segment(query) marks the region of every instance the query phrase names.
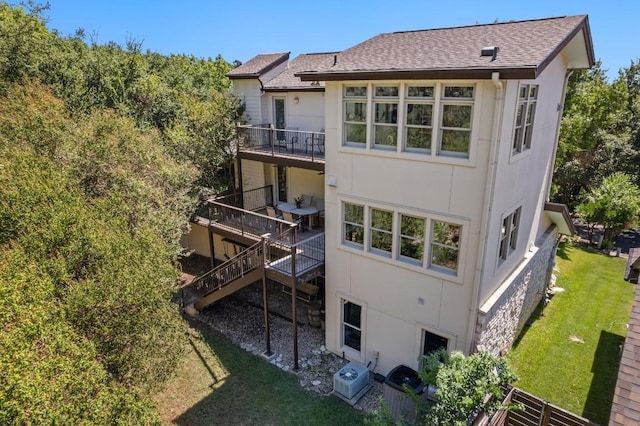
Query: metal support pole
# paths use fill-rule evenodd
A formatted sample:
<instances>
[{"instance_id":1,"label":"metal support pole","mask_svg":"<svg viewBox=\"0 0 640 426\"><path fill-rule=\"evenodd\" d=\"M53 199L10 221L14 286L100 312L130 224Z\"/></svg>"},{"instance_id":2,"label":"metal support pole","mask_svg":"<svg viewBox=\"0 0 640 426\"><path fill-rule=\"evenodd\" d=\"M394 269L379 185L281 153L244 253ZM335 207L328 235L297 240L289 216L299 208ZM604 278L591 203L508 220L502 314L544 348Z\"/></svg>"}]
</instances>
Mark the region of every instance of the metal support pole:
<instances>
[{"instance_id":1,"label":"metal support pole","mask_svg":"<svg viewBox=\"0 0 640 426\"><path fill-rule=\"evenodd\" d=\"M297 323L297 313L296 302L297 298L296 289L296 284L297 280L296 273L296 258L295 254L297 249L295 245L291 247L291 252L292 278L291 282L292 286L292 308L293 340L293 344L294 366L293 370L297 371L299 369L298 356L298 346Z\"/></svg>"},{"instance_id":2,"label":"metal support pole","mask_svg":"<svg viewBox=\"0 0 640 426\"><path fill-rule=\"evenodd\" d=\"M215 269L215 249L214 240L211 223L212 219L212 209L210 204L208 208L209 212L209 221L207 229L208 233L209 244L211 260L211 269Z\"/></svg>"},{"instance_id":3,"label":"metal support pole","mask_svg":"<svg viewBox=\"0 0 640 426\"><path fill-rule=\"evenodd\" d=\"M266 256L267 250L268 238L271 234L266 234L261 237L262 239L262 250L263 274L262 278L263 290L263 296L264 314L265 328L266 350L264 354L269 357L272 355L270 341L270 325L268 315L268 295L267 291L266 268Z\"/></svg>"}]
</instances>

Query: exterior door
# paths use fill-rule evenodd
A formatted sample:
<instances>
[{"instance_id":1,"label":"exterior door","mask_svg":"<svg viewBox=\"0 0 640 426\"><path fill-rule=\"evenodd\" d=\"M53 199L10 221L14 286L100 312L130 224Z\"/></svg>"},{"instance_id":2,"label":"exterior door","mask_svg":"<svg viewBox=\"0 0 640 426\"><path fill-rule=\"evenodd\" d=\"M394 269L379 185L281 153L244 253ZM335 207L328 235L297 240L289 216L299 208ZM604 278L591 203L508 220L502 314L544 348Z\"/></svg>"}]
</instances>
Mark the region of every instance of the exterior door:
<instances>
[{"instance_id":1,"label":"exterior door","mask_svg":"<svg viewBox=\"0 0 640 426\"><path fill-rule=\"evenodd\" d=\"M274 122L275 128L280 129L286 129L285 114L285 97L274 97L273 100Z\"/></svg>"},{"instance_id":2,"label":"exterior door","mask_svg":"<svg viewBox=\"0 0 640 426\"><path fill-rule=\"evenodd\" d=\"M283 166L277 166L277 202L284 203L288 201L288 197L287 195L288 191L287 176L287 168Z\"/></svg>"}]
</instances>

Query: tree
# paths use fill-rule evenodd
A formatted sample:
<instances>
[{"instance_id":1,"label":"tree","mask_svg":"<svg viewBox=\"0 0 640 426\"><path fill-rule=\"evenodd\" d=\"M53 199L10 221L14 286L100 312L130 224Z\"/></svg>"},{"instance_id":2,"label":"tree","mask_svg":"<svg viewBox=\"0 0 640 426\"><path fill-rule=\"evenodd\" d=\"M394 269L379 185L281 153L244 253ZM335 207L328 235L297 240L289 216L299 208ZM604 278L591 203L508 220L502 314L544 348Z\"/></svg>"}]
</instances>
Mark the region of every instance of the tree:
<instances>
[{"instance_id":1,"label":"tree","mask_svg":"<svg viewBox=\"0 0 640 426\"><path fill-rule=\"evenodd\" d=\"M178 241L185 229L194 204L188 192L195 175L189 166L175 162L156 141L160 137L154 130L140 131L131 120L100 110L77 123L69 117L63 104L38 83L8 85L6 96L0 98L0 342L0 423L157 423L157 416L149 394L163 384L181 360L185 327L172 300L171 286L179 276L175 263L181 249Z\"/></svg>"},{"instance_id":2,"label":"tree","mask_svg":"<svg viewBox=\"0 0 640 426\"><path fill-rule=\"evenodd\" d=\"M589 223L591 231L596 224L603 225L604 231L603 240L610 241L624 229L631 226L637 221L640 214L640 188L633 183L630 176L619 171L609 176L604 178L600 186L583 195L583 201L577 206L577 211L585 222Z\"/></svg>"},{"instance_id":3,"label":"tree","mask_svg":"<svg viewBox=\"0 0 640 426\"><path fill-rule=\"evenodd\" d=\"M503 408L502 404L503 390L517 379L515 375L511 370L505 358L497 357L486 351L477 352L466 357L460 352L456 351L445 357L437 351L426 357L424 364L428 366L440 365L436 372L423 370L418 373L425 382L432 381L435 375L436 395L439 401L426 409L425 420L427 425L447 425L466 426L468 419L480 409L484 410L487 416L492 416L498 409Z\"/></svg>"}]
</instances>

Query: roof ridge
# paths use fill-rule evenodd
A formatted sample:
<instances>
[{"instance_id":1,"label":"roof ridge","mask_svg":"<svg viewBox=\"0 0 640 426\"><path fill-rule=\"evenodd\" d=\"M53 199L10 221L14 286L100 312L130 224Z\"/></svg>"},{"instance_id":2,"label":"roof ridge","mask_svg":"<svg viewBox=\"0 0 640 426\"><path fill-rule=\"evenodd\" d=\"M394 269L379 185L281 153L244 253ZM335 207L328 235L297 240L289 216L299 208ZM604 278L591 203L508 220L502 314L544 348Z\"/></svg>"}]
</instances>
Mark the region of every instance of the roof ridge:
<instances>
[{"instance_id":1,"label":"roof ridge","mask_svg":"<svg viewBox=\"0 0 640 426\"><path fill-rule=\"evenodd\" d=\"M588 15L582 14L584 15L570 15L556 16L544 18L537 18L521 20L513 20L498 22L494 22L482 24L476 24L462 25L449 27L431 28L427 29L407 30L384 33L379 34L381 35L390 34L397 34L410 33L421 32L436 31L457 29L477 27L502 25L511 24L551 20L560 19L584 17Z\"/></svg>"}]
</instances>

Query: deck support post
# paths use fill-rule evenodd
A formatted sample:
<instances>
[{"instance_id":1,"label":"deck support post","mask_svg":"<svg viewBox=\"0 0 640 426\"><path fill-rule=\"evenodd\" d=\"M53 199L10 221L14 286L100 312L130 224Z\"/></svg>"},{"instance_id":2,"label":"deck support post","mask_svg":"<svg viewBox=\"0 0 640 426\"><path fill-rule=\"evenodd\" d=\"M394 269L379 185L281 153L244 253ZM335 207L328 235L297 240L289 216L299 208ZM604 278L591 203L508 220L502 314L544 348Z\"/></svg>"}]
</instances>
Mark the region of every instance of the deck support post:
<instances>
[{"instance_id":1,"label":"deck support post","mask_svg":"<svg viewBox=\"0 0 640 426\"><path fill-rule=\"evenodd\" d=\"M298 342L297 317L297 313L296 300L297 302L296 285L297 280L296 273L296 254L297 248L294 244L291 248L291 264L292 272L291 270L292 300L292 313L293 341L294 371L298 371L299 367L298 358Z\"/></svg>"},{"instance_id":2,"label":"deck support post","mask_svg":"<svg viewBox=\"0 0 640 426\"><path fill-rule=\"evenodd\" d=\"M268 357L272 356L270 341L270 326L268 314L268 297L267 288L266 271L266 267L267 259L266 259L268 239L270 236L270 234L266 234L261 236L262 244L262 250L263 274L262 278L263 294L264 318L265 324L265 330L266 350L264 354Z\"/></svg>"},{"instance_id":3,"label":"deck support post","mask_svg":"<svg viewBox=\"0 0 640 426\"><path fill-rule=\"evenodd\" d=\"M211 257L211 269L215 269L215 250L213 232L211 224L212 218L212 209L211 205L208 206L209 216L209 223L207 227L210 253Z\"/></svg>"}]
</instances>

